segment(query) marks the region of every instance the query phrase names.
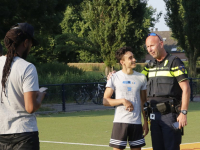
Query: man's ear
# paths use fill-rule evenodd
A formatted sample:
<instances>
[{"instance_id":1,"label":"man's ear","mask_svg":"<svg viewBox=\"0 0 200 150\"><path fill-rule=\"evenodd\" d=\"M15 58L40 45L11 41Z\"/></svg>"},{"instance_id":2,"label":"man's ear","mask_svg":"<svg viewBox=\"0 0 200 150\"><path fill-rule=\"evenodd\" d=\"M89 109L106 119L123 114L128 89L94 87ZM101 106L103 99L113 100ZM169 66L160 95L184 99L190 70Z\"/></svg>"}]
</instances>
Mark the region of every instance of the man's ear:
<instances>
[{"instance_id":1,"label":"man's ear","mask_svg":"<svg viewBox=\"0 0 200 150\"><path fill-rule=\"evenodd\" d=\"M23 44L25 48L27 48L29 44L29 40L27 38L24 42L24 44Z\"/></svg>"},{"instance_id":2,"label":"man's ear","mask_svg":"<svg viewBox=\"0 0 200 150\"><path fill-rule=\"evenodd\" d=\"M165 47L164 46L164 45L163 41L160 41L161 48Z\"/></svg>"},{"instance_id":3,"label":"man's ear","mask_svg":"<svg viewBox=\"0 0 200 150\"><path fill-rule=\"evenodd\" d=\"M124 61L123 63L123 60L120 60L120 64L123 65Z\"/></svg>"}]
</instances>

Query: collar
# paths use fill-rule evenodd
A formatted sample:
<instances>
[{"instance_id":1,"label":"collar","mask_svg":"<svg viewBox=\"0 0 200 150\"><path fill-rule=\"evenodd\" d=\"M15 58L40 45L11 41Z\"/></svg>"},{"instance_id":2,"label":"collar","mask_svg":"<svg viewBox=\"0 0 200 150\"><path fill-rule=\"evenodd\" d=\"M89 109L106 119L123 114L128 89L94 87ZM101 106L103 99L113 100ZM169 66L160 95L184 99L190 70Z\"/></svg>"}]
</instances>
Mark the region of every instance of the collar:
<instances>
[{"instance_id":1,"label":"collar","mask_svg":"<svg viewBox=\"0 0 200 150\"><path fill-rule=\"evenodd\" d=\"M163 60L159 62L156 60L155 60L158 64L162 64L167 58L168 57L171 55L167 52L167 54Z\"/></svg>"}]
</instances>

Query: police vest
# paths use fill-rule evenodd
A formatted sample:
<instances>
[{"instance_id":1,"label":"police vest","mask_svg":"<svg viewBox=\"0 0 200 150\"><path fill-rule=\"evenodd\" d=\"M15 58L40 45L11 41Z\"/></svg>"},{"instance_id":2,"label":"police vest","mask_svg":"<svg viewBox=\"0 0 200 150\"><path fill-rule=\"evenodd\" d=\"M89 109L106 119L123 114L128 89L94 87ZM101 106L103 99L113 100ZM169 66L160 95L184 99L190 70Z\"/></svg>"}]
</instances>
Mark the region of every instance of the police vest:
<instances>
[{"instance_id":1,"label":"police vest","mask_svg":"<svg viewBox=\"0 0 200 150\"><path fill-rule=\"evenodd\" d=\"M176 57L177 56L168 55L164 61L159 64L158 63L157 64L155 60L150 62L151 63L155 64L151 67L147 68L149 73L148 73L147 92L147 96L150 97L165 97L176 98L177 100L181 100L182 94L182 90L179 85L179 84L176 79L176 78L173 74L171 66L173 61Z\"/></svg>"}]
</instances>

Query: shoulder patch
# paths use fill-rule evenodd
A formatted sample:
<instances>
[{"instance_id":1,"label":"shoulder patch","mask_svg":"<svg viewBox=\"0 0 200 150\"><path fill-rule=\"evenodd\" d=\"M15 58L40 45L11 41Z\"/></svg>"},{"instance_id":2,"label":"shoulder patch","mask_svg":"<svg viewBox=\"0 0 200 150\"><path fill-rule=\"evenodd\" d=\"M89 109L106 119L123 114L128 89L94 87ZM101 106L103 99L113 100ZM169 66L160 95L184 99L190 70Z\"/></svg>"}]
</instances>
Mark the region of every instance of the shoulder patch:
<instances>
[{"instance_id":1,"label":"shoulder patch","mask_svg":"<svg viewBox=\"0 0 200 150\"><path fill-rule=\"evenodd\" d=\"M180 65L182 66L179 66L179 70L181 70L184 74L186 70L184 66L185 65Z\"/></svg>"}]
</instances>

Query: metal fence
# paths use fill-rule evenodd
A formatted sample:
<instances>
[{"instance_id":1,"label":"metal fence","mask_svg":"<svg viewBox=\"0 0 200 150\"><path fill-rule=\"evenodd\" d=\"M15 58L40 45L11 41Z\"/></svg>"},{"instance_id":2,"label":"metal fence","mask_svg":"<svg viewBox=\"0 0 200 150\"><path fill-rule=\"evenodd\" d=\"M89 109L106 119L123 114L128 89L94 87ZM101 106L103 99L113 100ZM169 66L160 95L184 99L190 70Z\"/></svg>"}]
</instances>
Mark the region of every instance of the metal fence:
<instances>
[{"instance_id":1,"label":"metal fence","mask_svg":"<svg viewBox=\"0 0 200 150\"><path fill-rule=\"evenodd\" d=\"M59 111L66 111L66 106L74 104L84 105L88 104L87 105L93 104L102 105L103 95L105 88L106 82L95 82L91 83L78 83L58 84L54 84L40 85L40 87L46 87L49 89L46 91L46 95L42 103L43 110L44 108L48 111L51 111L51 107L52 109L56 109Z\"/></svg>"},{"instance_id":2,"label":"metal fence","mask_svg":"<svg viewBox=\"0 0 200 150\"><path fill-rule=\"evenodd\" d=\"M100 104L101 106L102 104L103 95L106 83L106 82L95 82L91 83L76 83L60 84L56 84L40 85L40 87L48 87L47 93L42 103L42 106L44 110L49 111L53 110L62 111L66 111L66 106L67 107L69 107L67 109L73 109L73 107L86 107L86 105L91 105L91 107L95 107L100 108ZM189 78L190 83L191 91L190 101L200 101L200 78ZM98 90L99 86L101 86L101 90ZM98 95L99 99L96 99Z\"/></svg>"},{"instance_id":3,"label":"metal fence","mask_svg":"<svg viewBox=\"0 0 200 150\"><path fill-rule=\"evenodd\" d=\"M191 82L189 82L191 90L190 101L200 101L200 78L189 78L189 81Z\"/></svg>"}]
</instances>

